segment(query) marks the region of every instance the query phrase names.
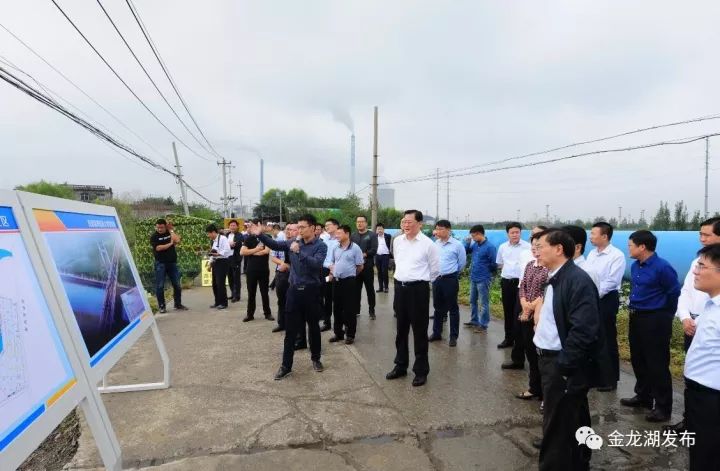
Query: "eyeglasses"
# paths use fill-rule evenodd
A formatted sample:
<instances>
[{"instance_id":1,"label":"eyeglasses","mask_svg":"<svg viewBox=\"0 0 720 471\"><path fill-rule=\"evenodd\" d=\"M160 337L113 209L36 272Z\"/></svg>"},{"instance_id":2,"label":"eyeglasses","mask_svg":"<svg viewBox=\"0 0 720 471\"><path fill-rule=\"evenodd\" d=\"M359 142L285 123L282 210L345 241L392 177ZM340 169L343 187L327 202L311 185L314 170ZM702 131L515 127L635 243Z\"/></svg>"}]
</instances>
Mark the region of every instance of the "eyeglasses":
<instances>
[{"instance_id":1,"label":"eyeglasses","mask_svg":"<svg viewBox=\"0 0 720 471\"><path fill-rule=\"evenodd\" d=\"M297 229L300 230L306 229L311 226L303 225L297 225Z\"/></svg>"},{"instance_id":2,"label":"eyeglasses","mask_svg":"<svg viewBox=\"0 0 720 471\"><path fill-rule=\"evenodd\" d=\"M695 267L695 271L700 272L705 271L703 270L709 269L715 271L720 272L720 268L718 267L709 266L701 262L698 262Z\"/></svg>"}]
</instances>

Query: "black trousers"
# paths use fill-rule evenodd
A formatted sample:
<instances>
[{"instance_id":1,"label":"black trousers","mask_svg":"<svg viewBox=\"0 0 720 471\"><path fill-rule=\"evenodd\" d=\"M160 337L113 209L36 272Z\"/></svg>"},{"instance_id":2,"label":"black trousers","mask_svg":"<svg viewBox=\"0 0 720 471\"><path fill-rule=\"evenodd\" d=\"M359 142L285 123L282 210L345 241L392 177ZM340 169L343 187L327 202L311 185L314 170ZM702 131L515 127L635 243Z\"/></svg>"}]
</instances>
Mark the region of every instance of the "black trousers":
<instances>
[{"instance_id":1,"label":"black trousers","mask_svg":"<svg viewBox=\"0 0 720 471\"><path fill-rule=\"evenodd\" d=\"M611 291L600 299L599 309L601 318L604 324L604 329L606 337L606 344L609 352L611 371L611 381L619 382L619 356L617 336L617 317L619 306L619 295L618 291Z\"/></svg>"},{"instance_id":2,"label":"black trousers","mask_svg":"<svg viewBox=\"0 0 720 471\"><path fill-rule=\"evenodd\" d=\"M359 275L355 277L356 283L356 295L358 300L357 313L358 315L360 312L363 286L365 286L369 313L374 313L376 301L374 287L374 267L372 261L365 263L363 269Z\"/></svg>"},{"instance_id":3,"label":"black trousers","mask_svg":"<svg viewBox=\"0 0 720 471\"><path fill-rule=\"evenodd\" d=\"M514 323L517 319L517 306L519 291L519 280L516 278L511 279L501 278L501 293L504 318L505 340L512 342L517 339L513 336L516 332Z\"/></svg>"},{"instance_id":4,"label":"black trousers","mask_svg":"<svg viewBox=\"0 0 720 471\"><path fill-rule=\"evenodd\" d=\"M390 254L384 254L382 255L375 255L375 262L377 266L378 288L380 290L389 290L389 268Z\"/></svg>"},{"instance_id":5,"label":"black trousers","mask_svg":"<svg viewBox=\"0 0 720 471\"><path fill-rule=\"evenodd\" d=\"M247 310L247 316L253 319L256 308L256 294L258 286L259 286L263 309L264 316L267 317L271 316L271 310L269 300L269 270L264 271L254 271L246 272L246 281L248 293Z\"/></svg>"},{"instance_id":6,"label":"black trousers","mask_svg":"<svg viewBox=\"0 0 720 471\"><path fill-rule=\"evenodd\" d=\"M322 315L321 319L325 325L330 326L333 312L333 303L334 299L333 295L334 283L332 282L328 283L323 280L322 301ZM323 268L322 273L324 278L330 274L329 269Z\"/></svg>"},{"instance_id":7,"label":"black trousers","mask_svg":"<svg viewBox=\"0 0 720 471\"><path fill-rule=\"evenodd\" d=\"M356 334L357 319L356 314L358 309L357 305L356 286L355 277L348 277L333 282L334 296L334 332L337 338L342 338L346 337L354 338Z\"/></svg>"},{"instance_id":8,"label":"black trousers","mask_svg":"<svg viewBox=\"0 0 720 471\"><path fill-rule=\"evenodd\" d=\"M522 307L519 296L519 289L518 292L518 297L515 306L515 310L513 322L513 333L512 337L515 341L511 350L511 359L513 363L520 365L524 365L527 354L527 347L525 343L524 331L523 326L524 322L520 321L519 317L522 311ZM531 336L531 343L530 348L535 352L535 347Z\"/></svg>"},{"instance_id":9,"label":"black trousers","mask_svg":"<svg viewBox=\"0 0 720 471\"><path fill-rule=\"evenodd\" d=\"M275 283L275 289L278 302L278 309L277 322L279 327L285 328L286 306L287 293L289 286L289 271L282 272L276 270L274 279Z\"/></svg>"},{"instance_id":10,"label":"black trousers","mask_svg":"<svg viewBox=\"0 0 720 471\"><path fill-rule=\"evenodd\" d=\"M306 322L309 330L309 341L312 361L320 360L321 354L321 337L319 323L319 309L318 300L322 289L318 286L308 286L303 288L290 286L287 293L285 324L285 333L282 364L285 368L292 369L295 344L300 328L304 329Z\"/></svg>"},{"instance_id":11,"label":"black trousers","mask_svg":"<svg viewBox=\"0 0 720 471\"><path fill-rule=\"evenodd\" d=\"M655 400L655 407L661 411L670 414L672 410L672 377L669 369L670 357L670 343L672 332L673 313L665 311L651 311L639 312L635 311L630 313L629 322L629 342L632 366L636 377L635 392L642 400Z\"/></svg>"},{"instance_id":12,"label":"black trousers","mask_svg":"<svg viewBox=\"0 0 720 471\"><path fill-rule=\"evenodd\" d=\"M409 334L411 327L413 333L415 361L413 367L414 374L424 376L429 373L428 347L428 334L430 303L430 287L428 282L420 282L404 286L396 280L395 285L395 307L397 316L396 351L395 363L398 368L407 370L409 363Z\"/></svg>"},{"instance_id":13,"label":"black trousers","mask_svg":"<svg viewBox=\"0 0 720 471\"><path fill-rule=\"evenodd\" d=\"M685 378L686 387L684 396L687 416L687 431L695 434L695 444L689 448L690 460L690 471L720 471L720 391L709 388Z\"/></svg>"},{"instance_id":14,"label":"black trousers","mask_svg":"<svg viewBox=\"0 0 720 471\"><path fill-rule=\"evenodd\" d=\"M543 425L543 437L539 460L539 471L571 471L588 470L591 457L591 450L585 445L578 445L575 435L579 427L592 425L587 397L587 388L577 392L566 392L567 384L558 370L555 357L540 356L539 360L544 402Z\"/></svg>"},{"instance_id":15,"label":"black trousers","mask_svg":"<svg viewBox=\"0 0 720 471\"><path fill-rule=\"evenodd\" d=\"M528 391L532 394L539 396L542 400L543 395L539 365L539 361L536 348L533 341L535 331L532 317L530 320L520 322L522 338L522 345L529 364L529 386Z\"/></svg>"},{"instance_id":16,"label":"black trousers","mask_svg":"<svg viewBox=\"0 0 720 471\"><path fill-rule=\"evenodd\" d=\"M231 291L231 298L238 301L241 297L241 282L242 278L241 273L241 260L234 258L229 258L228 283L230 287Z\"/></svg>"},{"instance_id":17,"label":"black trousers","mask_svg":"<svg viewBox=\"0 0 720 471\"><path fill-rule=\"evenodd\" d=\"M216 258L212 264L212 285L214 297L214 305L219 306L227 306L228 302L227 291L225 283L229 269L229 263L228 259Z\"/></svg>"}]
</instances>

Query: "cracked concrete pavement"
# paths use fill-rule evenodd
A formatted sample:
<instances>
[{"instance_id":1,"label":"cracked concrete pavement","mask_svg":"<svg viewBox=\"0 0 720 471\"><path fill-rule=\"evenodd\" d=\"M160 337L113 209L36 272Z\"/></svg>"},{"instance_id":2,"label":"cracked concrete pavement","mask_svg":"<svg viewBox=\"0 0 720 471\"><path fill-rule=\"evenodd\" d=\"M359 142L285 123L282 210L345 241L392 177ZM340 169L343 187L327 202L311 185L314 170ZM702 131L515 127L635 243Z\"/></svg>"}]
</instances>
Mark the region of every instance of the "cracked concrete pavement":
<instances>
[{"instance_id":1,"label":"cracked concrete pavement","mask_svg":"<svg viewBox=\"0 0 720 471\"><path fill-rule=\"evenodd\" d=\"M356 343L350 346L327 343L332 332L323 333L322 360L326 368L322 373L313 372L307 350L297 352L292 376L282 381L272 380L280 362L283 333L270 333L275 324L261 318L244 324L245 302L235 303L226 311L208 310L212 295L209 288L195 288L183 294L190 311L158 315L157 320L172 363L172 386L169 390L102 395L121 447L125 469L150 468L171 471L198 470L403 470L536 469L537 453L530 444L540 433L541 418L538 401L522 401L512 397L527 386L527 371L502 371L499 366L510 352L495 348L502 337L502 323L493 321L488 333L474 333L464 328L455 349L440 341L430 345L430 377L426 386L413 389L408 378L387 382L383 375L393 367L395 326L392 311L392 294L378 294L377 321L368 320L366 307L359 318ZM618 398L632 395L634 380L625 367L617 393L590 393L593 428L605 440L614 429L624 434L660 428L644 421L641 413L618 406ZM687 469L687 452L684 448L606 447L593 453L592 469ZM118 384L155 381L161 376L161 363L151 335L147 333L108 375L109 384ZM84 421L79 450L67 469L95 469L103 465ZM677 383L674 420L682 410L682 389ZM469 317L468 309L461 307L461 321ZM277 305L271 293L273 313Z\"/></svg>"}]
</instances>

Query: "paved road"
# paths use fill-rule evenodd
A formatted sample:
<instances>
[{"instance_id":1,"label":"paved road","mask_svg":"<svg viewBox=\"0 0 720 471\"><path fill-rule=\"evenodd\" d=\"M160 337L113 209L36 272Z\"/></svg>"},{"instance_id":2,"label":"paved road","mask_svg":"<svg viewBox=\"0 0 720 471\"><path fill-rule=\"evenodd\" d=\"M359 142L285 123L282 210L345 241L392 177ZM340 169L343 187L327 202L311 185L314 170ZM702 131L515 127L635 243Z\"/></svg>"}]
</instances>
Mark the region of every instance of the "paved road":
<instances>
[{"instance_id":1,"label":"paved road","mask_svg":"<svg viewBox=\"0 0 720 471\"><path fill-rule=\"evenodd\" d=\"M387 382L383 375L393 367L395 326L391 308L392 294L378 294L377 320L371 322L365 312L359 319L356 343L350 346L327 343L331 332L323 333L324 373L313 372L307 351L297 353L292 377L277 383L272 378L280 363L282 335L269 332L275 324L261 319L243 324L245 304L239 302L226 311L208 310L212 295L209 288L196 288L183 293L190 311L157 316L159 325L172 361L172 386L169 390L105 395L104 400L124 453L124 465L128 468L156 468L164 470L233 469L272 470L462 470L477 469L522 470L536 468L537 454L530 444L539 434L541 419L537 401L522 401L512 397L527 385L527 371L501 371L499 366L509 352L495 348L501 339L502 324L494 320L487 334L462 331L456 349L443 342L430 345L431 372L426 387L412 388L411 377ZM660 427L644 422L641 414L617 405L618 398L632 394L633 377L624 371L618 393L591 393L592 425L607 445L593 455L593 469L686 469L687 451L680 447L607 447L608 435L615 430L626 436L633 430L643 433ZM111 384L154 381L161 376L160 361L149 334L144 337L108 376ZM102 465L85 426L77 455L68 467L72 469L94 468ZM681 389L676 388L676 412L682 409ZM463 321L470 315L466 308L461 311Z\"/></svg>"}]
</instances>

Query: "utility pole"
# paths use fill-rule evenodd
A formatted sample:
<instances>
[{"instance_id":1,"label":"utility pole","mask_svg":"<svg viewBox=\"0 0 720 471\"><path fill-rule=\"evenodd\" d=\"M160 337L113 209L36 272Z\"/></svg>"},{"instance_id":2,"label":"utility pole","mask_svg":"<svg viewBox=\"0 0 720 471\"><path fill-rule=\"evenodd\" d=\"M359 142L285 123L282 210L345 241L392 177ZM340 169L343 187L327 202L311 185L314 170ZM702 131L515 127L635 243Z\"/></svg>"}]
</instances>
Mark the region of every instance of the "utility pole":
<instances>
[{"instance_id":1,"label":"utility pole","mask_svg":"<svg viewBox=\"0 0 720 471\"><path fill-rule=\"evenodd\" d=\"M708 187L709 165L709 137L706 137L706 142L705 165L705 174L704 209L704 217L706 220L709 216L708 203Z\"/></svg>"},{"instance_id":2,"label":"utility pole","mask_svg":"<svg viewBox=\"0 0 720 471\"><path fill-rule=\"evenodd\" d=\"M223 192L222 203L223 213L223 217L228 217L228 204L227 181L226 168L231 162L226 161L223 157L222 162L217 162L218 165L222 167Z\"/></svg>"},{"instance_id":3,"label":"utility pole","mask_svg":"<svg viewBox=\"0 0 720 471\"><path fill-rule=\"evenodd\" d=\"M516 212L516 221L519 222L520 222L520 209L517 209Z\"/></svg>"},{"instance_id":4,"label":"utility pole","mask_svg":"<svg viewBox=\"0 0 720 471\"><path fill-rule=\"evenodd\" d=\"M618 226L620 226L622 219L622 206L618 206Z\"/></svg>"},{"instance_id":5,"label":"utility pole","mask_svg":"<svg viewBox=\"0 0 720 471\"><path fill-rule=\"evenodd\" d=\"M234 209L234 201L237 199L232 196L232 188L233 184L232 175L232 169L235 166L229 165L228 168L228 174L229 178L228 185L228 189L229 211L229 216L235 218Z\"/></svg>"},{"instance_id":6,"label":"utility pole","mask_svg":"<svg viewBox=\"0 0 720 471\"><path fill-rule=\"evenodd\" d=\"M282 217L282 194L280 190L278 190L279 202L279 224L282 224L283 220Z\"/></svg>"},{"instance_id":7,"label":"utility pole","mask_svg":"<svg viewBox=\"0 0 720 471\"><path fill-rule=\"evenodd\" d=\"M378 198L377 191L378 155L378 107L374 106L374 129L373 152L373 165L372 188L371 217L371 228L375 228L377 221Z\"/></svg>"},{"instance_id":8,"label":"utility pole","mask_svg":"<svg viewBox=\"0 0 720 471\"><path fill-rule=\"evenodd\" d=\"M437 168L436 171L436 204L435 221L436 221L440 218L439 213L440 189L439 168Z\"/></svg>"},{"instance_id":9,"label":"utility pole","mask_svg":"<svg viewBox=\"0 0 720 471\"><path fill-rule=\"evenodd\" d=\"M447 220L450 221L450 176L448 171L446 183L447 185Z\"/></svg>"},{"instance_id":10,"label":"utility pole","mask_svg":"<svg viewBox=\"0 0 720 471\"><path fill-rule=\"evenodd\" d=\"M549 206L551 205L547 204L546 205L546 221L549 222L550 222Z\"/></svg>"},{"instance_id":11,"label":"utility pole","mask_svg":"<svg viewBox=\"0 0 720 471\"><path fill-rule=\"evenodd\" d=\"M244 219L244 210L242 196L242 184L239 182L238 181L239 197L240 213L240 217L243 217Z\"/></svg>"},{"instance_id":12,"label":"utility pole","mask_svg":"<svg viewBox=\"0 0 720 471\"><path fill-rule=\"evenodd\" d=\"M189 216L189 209L187 201L187 195L178 156L175 142L172 142L172 146L174 154L180 189L182 203L185 216Z\"/></svg>"}]
</instances>

